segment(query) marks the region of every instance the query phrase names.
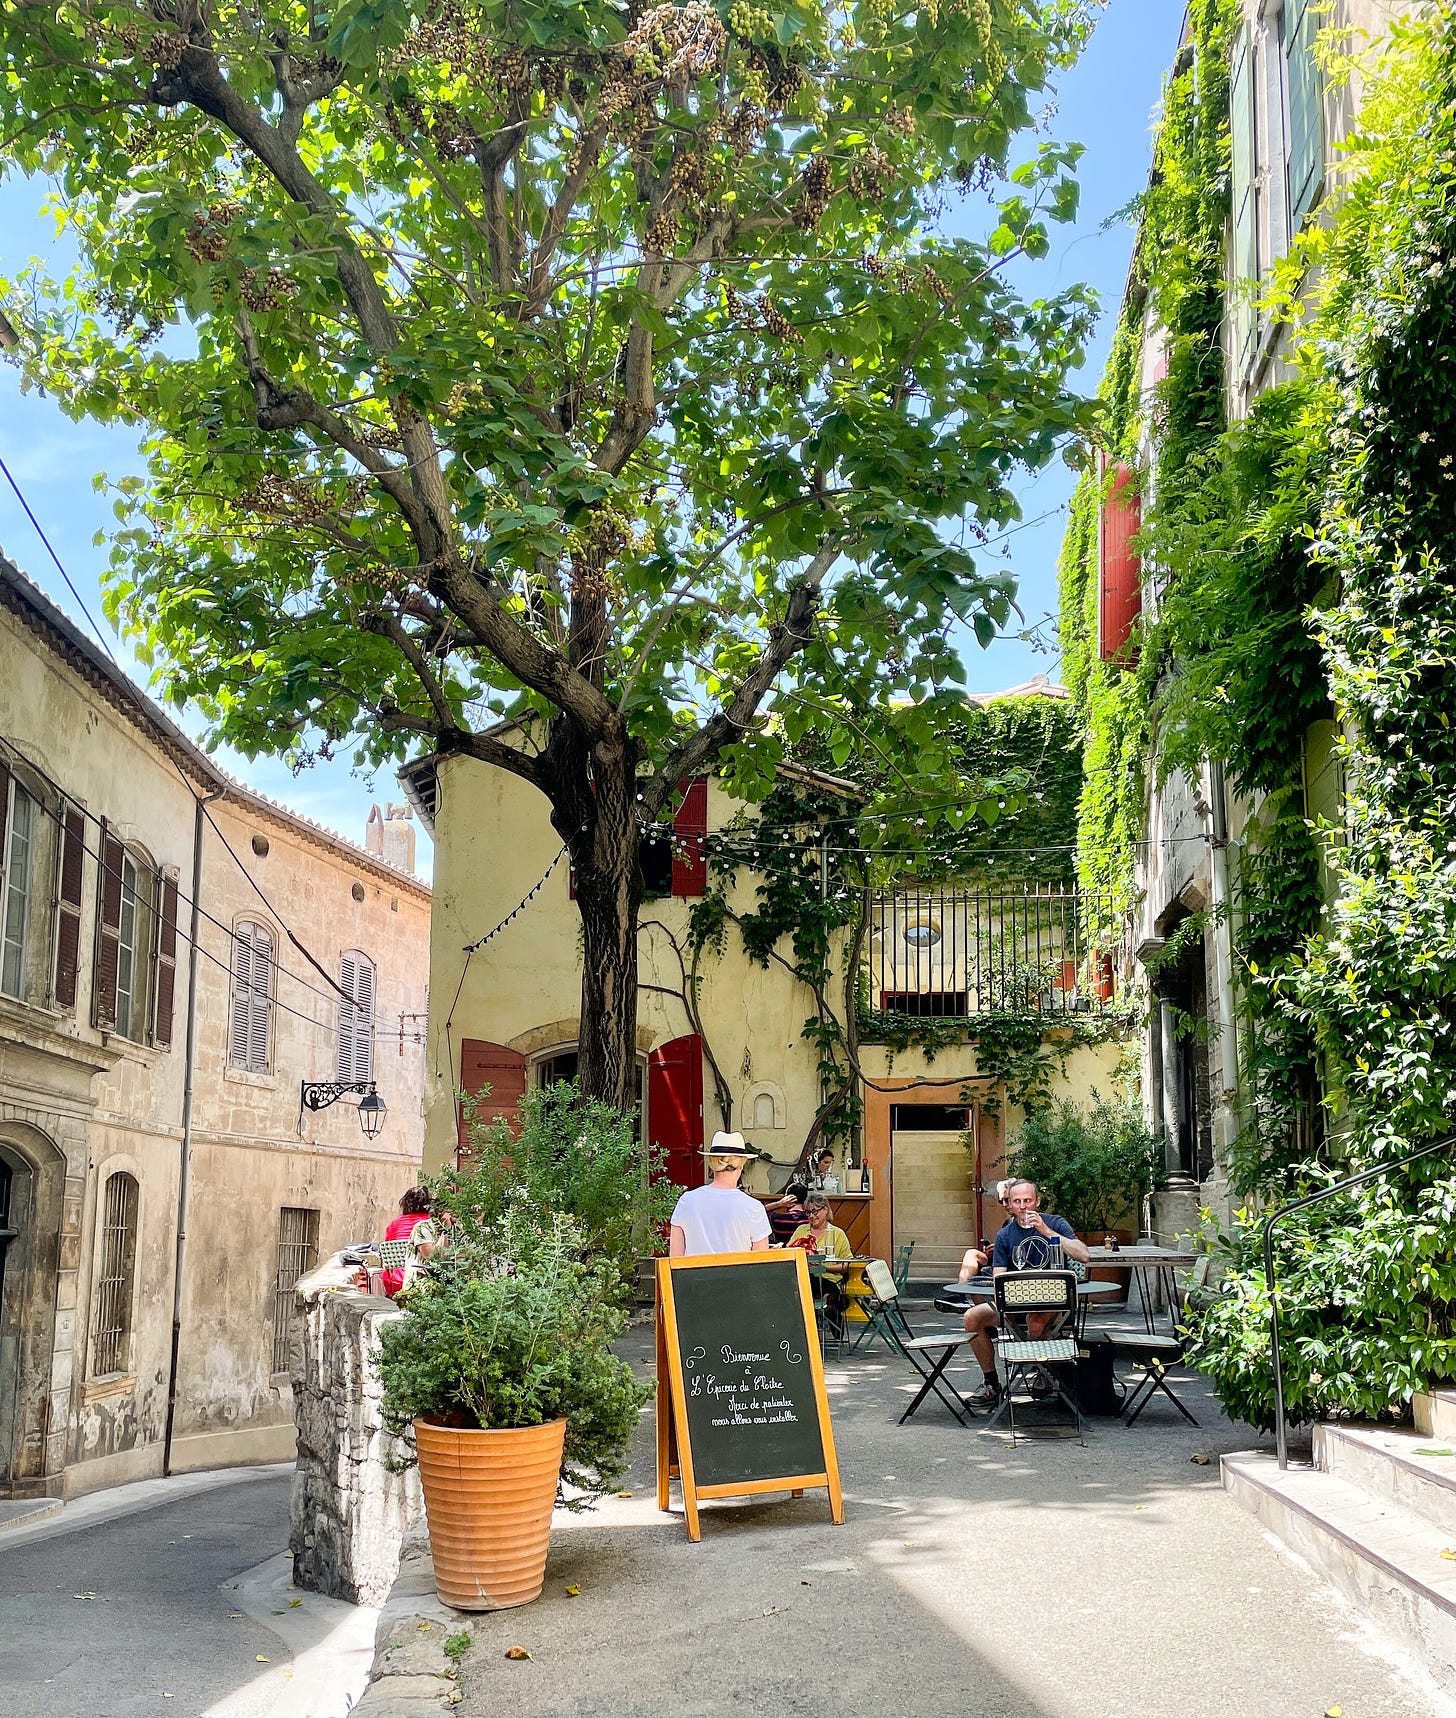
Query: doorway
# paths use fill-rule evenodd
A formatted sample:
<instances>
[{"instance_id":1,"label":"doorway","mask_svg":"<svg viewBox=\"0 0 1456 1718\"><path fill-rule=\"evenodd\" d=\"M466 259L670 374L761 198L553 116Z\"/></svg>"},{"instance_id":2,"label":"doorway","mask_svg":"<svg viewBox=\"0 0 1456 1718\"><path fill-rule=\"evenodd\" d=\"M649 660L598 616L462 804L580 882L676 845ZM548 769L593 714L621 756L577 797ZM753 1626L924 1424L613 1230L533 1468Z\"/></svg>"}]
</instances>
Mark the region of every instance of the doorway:
<instances>
[{"instance_id":1,"label":"doorway","mask_svg":"<svg viewBox=\"0 0 1456 1718\"><path fill-rule=\"evenodd\" d=\"M973 1133L975 1117L973 1108L929 1103L901 1103L890 1106L894 1248L914 1243L909 1273L914 1280L944 1282L956 1275L965 1249L978 1239L974 1157L966 1143L968 1133Z\"/></svg>"}]
</instances>

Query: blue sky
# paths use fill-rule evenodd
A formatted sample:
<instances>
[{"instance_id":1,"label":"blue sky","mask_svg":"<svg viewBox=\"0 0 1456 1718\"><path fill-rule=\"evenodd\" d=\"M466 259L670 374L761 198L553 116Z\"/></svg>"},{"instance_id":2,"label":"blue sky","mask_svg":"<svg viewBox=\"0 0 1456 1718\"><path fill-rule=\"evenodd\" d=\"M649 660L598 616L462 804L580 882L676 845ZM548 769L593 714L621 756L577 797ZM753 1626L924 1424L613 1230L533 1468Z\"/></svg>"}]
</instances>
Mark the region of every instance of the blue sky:
<instances>
[{"instance_id":1,"label":"blue sky","mask_svg":"<svg viewBox=\"0 0 1456 1718\"><path fill-rule=\"evenodd\" d=\"M1081 210L1076 224L1053 229L1051 254L1026 277L1025 290L1049 294L1082 278L1101 294L1104 309L1080 384L1092 391L1105 358L1128 261L1132 233L1123 222L1104 231L1104 222L1142 189L1149 169L1152 121L1164 72L1174 55L1182 10L1176 0L1111 0L1080 63L1061 78L1049 135L1083 142ZM108 552L92 538L114 526L109 500L92 489L96 472L113 478L141 468L134 441L125 431L70 421L46 397L21 395L14 369L0 365L0 451L93 616L102 624L98 583ZM356 841L361 840L371 798L398 797L397 786L384 771L371 781L338 760L295 775L273 759L250 761L221 754L219 761L251 784ZM1026 524L1006 541L1027 621L1034 624L1056 609L1056 560L1074 475L1059 461L1021 487ZM45 187L20 180L0 184L0 264L10 273L29 255L48 256L59 269L52 222L39 212ZM85 623L48 554L9 488L0 479L0 546L79 624ZM964 649L971 690L996 691L1044 671L1056 676L1057 657L1008 636L982 650L969 640ZM106 629L117 657L144 685L146 677ZM431 850L421 838L421 868L428 874ZM182 716L185 726L200 735L201 722Z\"/></svg>"}]
</instances>

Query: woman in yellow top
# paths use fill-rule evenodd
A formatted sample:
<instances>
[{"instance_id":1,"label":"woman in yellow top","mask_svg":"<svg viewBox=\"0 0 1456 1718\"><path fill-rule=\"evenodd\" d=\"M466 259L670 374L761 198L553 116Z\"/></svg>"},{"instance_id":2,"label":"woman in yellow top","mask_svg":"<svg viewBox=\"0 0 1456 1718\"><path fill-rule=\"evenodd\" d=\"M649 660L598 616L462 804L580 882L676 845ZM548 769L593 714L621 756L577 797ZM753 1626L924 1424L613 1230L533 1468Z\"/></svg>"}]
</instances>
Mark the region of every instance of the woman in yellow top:
<instances>
[{"instance_id":1,"label":"woman in yellow top","mask_svg":"<svg viewBox=\"0 0 1456 1718\"><path fill-rule=\"evenodd\" d=\"M807 1220L796 1228L787 1245L803 1247L827 1259L853 1259L853 1250L844 1231L831 1222L829 1199L822 1193L809 1193L804 1202Z\"/></svg>"},{"instance_id":2,"label":"woman in yellow top","mask_svg":"<svg viewBox=\"0 0 1456 1718\"><path fill-rule=\"evenodd\" d=\"M853 1250L844 1231L829 1221L830 1211L829 1201L823 1193L812 1192L803 1200L808 1219L795 1230L788 1243L790 1247L802 1247L825 1260L828 1269L840 1276L844 1269L835 1265L832 1261L852 1259ZM816 1276L812 1282L815 1299L823 1298L832 1339L842 1340L846 1296L840 1283Z\"/></svg>"}]
</instances>

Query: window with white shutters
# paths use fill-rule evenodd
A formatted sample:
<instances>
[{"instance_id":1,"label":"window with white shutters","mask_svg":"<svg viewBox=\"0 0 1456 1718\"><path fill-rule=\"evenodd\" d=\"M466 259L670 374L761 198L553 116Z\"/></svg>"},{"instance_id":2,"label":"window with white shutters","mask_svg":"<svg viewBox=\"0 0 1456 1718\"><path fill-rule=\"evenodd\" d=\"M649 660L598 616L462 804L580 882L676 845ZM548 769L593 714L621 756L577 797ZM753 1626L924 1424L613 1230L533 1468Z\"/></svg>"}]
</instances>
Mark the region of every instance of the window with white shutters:
<instances>
[{"instance_id":1,"label":"window with white shutters","mask_svg":"<svg viewBox=\"0 0 1456 1718\"><path fill-rule=\"evenodd\" d=\"M357 950L344 953L341 958L340 987L351 1000L339 1002L337 1079L348 1082L372 1080L372 1056L375 991L375 967L366 955Z\"/></svg>"},{"instance_id":2,"label":"window with white shutters","mask_svg":"<svg viewBox=\"0 0 1456 1718\"><path fill-rule=\"evenodd\" d=\"M235 928L229 1052L229 1065L236 1069L265 1075L270 1069L272 996L274 968L274 940L270 927L253 921L242 921Z\"/></svg>"}]
</instances>

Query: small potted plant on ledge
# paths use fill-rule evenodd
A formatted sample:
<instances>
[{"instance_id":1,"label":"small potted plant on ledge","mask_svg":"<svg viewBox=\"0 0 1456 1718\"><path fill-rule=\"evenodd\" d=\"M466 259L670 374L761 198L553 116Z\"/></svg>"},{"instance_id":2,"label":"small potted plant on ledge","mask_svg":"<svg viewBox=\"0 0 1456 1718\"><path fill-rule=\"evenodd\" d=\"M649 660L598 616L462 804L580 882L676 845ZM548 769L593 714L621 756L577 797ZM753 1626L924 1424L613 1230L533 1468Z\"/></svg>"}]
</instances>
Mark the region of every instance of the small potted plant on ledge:
<instances>
[{"instance_id":1,"label":"small potted plant on ledge","mask_svg":"<svg viewBox=\"0 0 1456 1718\"><path fill-rule=\"evenodd\" d=\"M628 1445L650 1391L608 1347L626 1325L619 1274L609 1260L584 1260L581 1226L560 1213L530 1216L518 1210L508 1213L489 1233L456 1239L405 1294L405 1316L381 1333L385 1423L398 1433L412 1432L419 1465L439 1595L461 1610L492 1610L532 1602L542 1591L553 1506L581 1507L592 1495L620 1486Z\"/></svg>"},{"instance_id":2,"label":"small potted plant on ledge","mask_svg":"<svg viewBox=\"0 0 1456 1718\"><path fill-rule=\"evenodd\" d=\"M1031 1113L1009 1143L1007 1158L1010 1173L1037 1183L1043 1209L1061 1214L1088 1245L1101 1245L1110 1233L1121 1243L1136 1239L1143 1199L1154 1190L1156 1144L1138 1109L1128 1101L1104 1099L1093 1089L1090 1108L1085 1112L1065 1098ZM1132 1272L1125 1267L1097 1267L1088 1272L1094 1279L1118 1281L1123 1287L1124 1304Z\"/></svg>"}]
</instances>

